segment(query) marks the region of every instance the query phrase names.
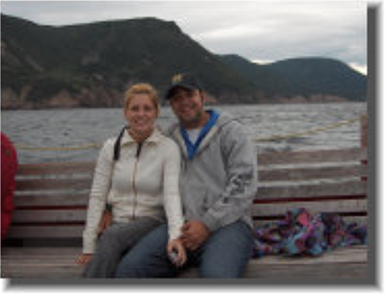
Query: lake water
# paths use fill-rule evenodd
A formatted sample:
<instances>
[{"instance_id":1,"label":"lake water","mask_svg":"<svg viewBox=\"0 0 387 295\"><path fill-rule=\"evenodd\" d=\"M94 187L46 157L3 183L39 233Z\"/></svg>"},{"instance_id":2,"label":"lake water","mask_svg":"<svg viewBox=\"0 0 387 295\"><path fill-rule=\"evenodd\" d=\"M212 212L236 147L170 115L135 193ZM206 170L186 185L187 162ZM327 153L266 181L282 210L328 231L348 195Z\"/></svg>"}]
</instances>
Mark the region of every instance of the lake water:
<instances>
[{"instance_id":1,"label":"lake water","mask_svg":"<svg viewBox=\"0 0 387 295\"><path fill-rule=\"evenodd\" d=\"M256 146L257 151L292 151L356 147L360 146L360 119L350 123L339 126L334 125L360 117L361 112L366 112L366 103L331 103L327 104L294 104L219 106L213 107L219 110L227 112L238 118L246 127L247 133ZM107 138L117 136L125 122L122 113L121 109L57 109L53 110L1 111L1 129L17 146L38 147L67 147L82 146L88 144L102 144ZM99 148L71 151L45 151L27 150L18 148L19 163L51 162L56 161L90 161L97 159ZM168 106L162 109L158 123L163 129L176 119ZM286 138L272 141L265 141L278 135Z\"/></svg>"}]
</instances>

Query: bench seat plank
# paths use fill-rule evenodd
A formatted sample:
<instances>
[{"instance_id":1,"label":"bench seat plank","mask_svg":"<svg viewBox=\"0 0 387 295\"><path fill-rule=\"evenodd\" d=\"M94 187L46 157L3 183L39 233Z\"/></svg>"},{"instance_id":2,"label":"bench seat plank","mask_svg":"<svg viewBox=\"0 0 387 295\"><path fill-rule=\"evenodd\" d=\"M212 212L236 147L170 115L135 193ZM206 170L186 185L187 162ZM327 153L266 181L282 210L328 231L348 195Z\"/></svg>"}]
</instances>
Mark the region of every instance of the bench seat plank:
<instances>
[{"instance_id":1,"label":"bench seat plank","mask_svg":"<svg viewBox=\"0 0 387 295\"><path fill-rule=\"evenodd\" d=\"M368 262L367 255L367 248L363 246L354 246L347 248L340 248L327 252L320 256L315 258L303 257L295 257L289 258L279 255L250 260L246 271L245 278L251 278L255 280L275 280L279 282L289 279L303 279L307 278L336 280L341 279L367 279L367 274ZM65 278L70 279L79 278L83 269L75 263L80 252L80 248L73 247L41 248L32 248L8 248L2 249L2 277L38 279L58 279ZM193 269L182 274L181 278L193 277L197 277L197 271Z\"/></svg>"}]
</instances>

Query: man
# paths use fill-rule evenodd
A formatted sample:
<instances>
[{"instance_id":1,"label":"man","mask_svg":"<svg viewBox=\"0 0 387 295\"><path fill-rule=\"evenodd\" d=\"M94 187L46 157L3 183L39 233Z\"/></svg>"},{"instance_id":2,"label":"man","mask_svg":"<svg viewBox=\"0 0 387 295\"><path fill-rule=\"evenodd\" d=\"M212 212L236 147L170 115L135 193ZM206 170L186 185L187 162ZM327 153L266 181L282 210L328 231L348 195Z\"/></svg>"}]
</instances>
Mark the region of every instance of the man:
<instances>
[{"instance_id":1,"label":"man","mask_svg":"<svg viewBox=\"0 0 387 295\"><path fill-rule=\"evenodd\" d=\"M187 263L182 267L175 266L165 250L168 237L167 226L163 225L148 234L124 256L117 270L116 277L173 277L186 268L196 265L199 269L199 276L209 278L236 278L242 276L251 254L253 245L251 207L257 188L257 157L253 147L247 139L241 124L230 116L225 114L220 114L214 110L205 111L205 93L196 78L188 74L175 75L166 96L180 123L170 127L169 134L180 146L182 157L180 188L186 222L182 228L182 234L180 238L187 250Z\"/></svg>"}]
</instances>

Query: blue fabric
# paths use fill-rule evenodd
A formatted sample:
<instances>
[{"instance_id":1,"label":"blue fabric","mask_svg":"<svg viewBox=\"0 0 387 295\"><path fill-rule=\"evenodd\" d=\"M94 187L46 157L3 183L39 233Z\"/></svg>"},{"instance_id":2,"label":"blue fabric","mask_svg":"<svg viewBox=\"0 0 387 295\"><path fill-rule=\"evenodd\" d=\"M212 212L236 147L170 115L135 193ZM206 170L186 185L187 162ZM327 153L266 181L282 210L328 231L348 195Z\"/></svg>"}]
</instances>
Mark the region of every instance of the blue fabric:
<instances>
[{"instance_id":1,"label":"blue fabric","mask_svg":"<svg viewBox=\"0 0 387 295\"><path fill-rule=\"evenodd\" d=\"M207 278L234 278L241 277L248 262L251 257L254 241L251 229L247 224L241 221L227 225L212 233L203 246L193 252L188 251L187 255L188 259L185 267L195 266L199 266L199 276ZM168 239L168 232L167 225L164 224L150 233L134 246L131 251L124 256L117 269L116 277L123 278L142 278L175 277L183 268L177 268L171 264L167 256L166 247Z\"/></svg>"},{"instance_id":2,"label":"blue fabric","mask_svg":"<svg viewBox=\"0 0 387 295\"><path fill-rule=\"evenodd\" d=\"M210 118L206 124L201 130L197 139L195 143L192 143L190 139L189 140L188 132L181 125L180 130L181 134L185 142L187 148L188 154L190 161L194 157L203 139L207 133L215 124L219 116L219 112L218 114L215 110L208 110L207 112L210 116Z\"/></svg>"}]
</instances>

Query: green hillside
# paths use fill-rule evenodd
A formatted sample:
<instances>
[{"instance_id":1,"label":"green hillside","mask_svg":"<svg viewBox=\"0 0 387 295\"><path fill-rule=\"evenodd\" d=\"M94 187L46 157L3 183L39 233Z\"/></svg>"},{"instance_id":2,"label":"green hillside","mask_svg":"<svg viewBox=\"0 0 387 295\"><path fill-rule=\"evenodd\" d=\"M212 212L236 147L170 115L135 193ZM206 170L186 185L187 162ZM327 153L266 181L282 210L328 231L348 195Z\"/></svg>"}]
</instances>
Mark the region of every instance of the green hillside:
<instances>
[{"instance_id":1,"label":"green hillside","mask_svg":"<svg viewBox=\"0 0 387 295\"><path fill-rule=\"evenodd\" d=\"M236 98L252 101L255 89L250 83L242 78L199 44L183 33L174 22L168 22L150 18L95 23L84 25L58 27L42 26L16 18L2 15L2 89L10 88L20 95L23 89L30 88L26 100L38 103L48 99L63 89L75 96L82 96L82 92L100 91L117 96L113 105L120 103L122 93L127 86L135 82L149 82L156 86L160 93L164 93L171 77L178 72L189 71L197 73L202 79L207 90L221 102L230 103ZM80 98L80 106L110 106L108 101L92 101Z\"/></svg>"},{"instance_id":2,"label":"green hillside","mask_svg":"<svg viewBox=\"0 0 387 295\"><path fill-rule=\"evenodd\" d=\"M323 58L297 58L280 61L271 64L263 65L256 64L236 55L219 56L224 62L235 69L240 75L254 84L259 89L263 92L264 96L273 97L302 95L308 97L314 94L318 94L333 95L346 98L352 101L365 101L367 89L367 80L365 76L353 70L349 66L338 60Z\"/></svg>"},{"instance_id":3,"label":"green hillside","mask_svg":"<svg viewBox=\"0 0 387 295\"><path fill-rule=\"evenodd\" d=\"M338 67L337 62L327 63L323 60L308 61L303 59L280 62L266 66L257 65L237 56L218 56L210 52L188 36L173 22L160 20L155 18L147 18L100 22L87 24L56 27L40 25L21 19L1 14L2 108L93 107L116 107L121 105L124 90L130 85L136 82L149 82L159 90L160 94L164 94L172 76L178 72L189 71L199 76L214 102L222 104L245 103L277 102L278 97L312 93L316 90L320 93L334 93L347 99L356 100L365 98L364 85L365 77L354 76L353 71L344 65ZM345 76L347 80L341 80L341 76Z\"/></svg>"},{"instance_id":4,"label":"green hillside","mask_svg":"<svg viewBox=\"0 0 387 295\"><path fill-rule=\"evenodd\" d=\"M342 62L336 60L324 58L295 58L277 62L269 65L267 67L270 71L282 74L296 85L307 95L314 93L324 93L344 97L354 101L365 101L367 89L367 80L365 76L352 69L347 65Z\"/></svg>"}]
</instances>

